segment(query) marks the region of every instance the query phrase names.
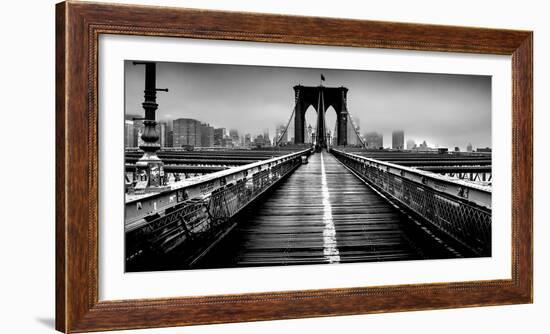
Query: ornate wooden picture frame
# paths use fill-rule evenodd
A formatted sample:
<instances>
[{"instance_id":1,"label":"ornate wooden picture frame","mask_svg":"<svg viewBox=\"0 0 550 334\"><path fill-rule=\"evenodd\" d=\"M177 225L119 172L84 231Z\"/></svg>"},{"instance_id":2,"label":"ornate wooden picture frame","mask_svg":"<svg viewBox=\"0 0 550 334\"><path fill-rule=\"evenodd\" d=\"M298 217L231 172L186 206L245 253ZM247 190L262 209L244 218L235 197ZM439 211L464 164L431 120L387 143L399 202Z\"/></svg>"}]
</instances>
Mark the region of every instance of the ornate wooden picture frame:
<instances>
[{"instance_id":1,"label":"ornate wooden picture frame","mask_svg":"<svg viewBox=\"0 0 550 334\"><path fill-rule=\"evenodd\" d=\"M532 186L533 36L531 31L522 31L309 17L290 16L92 3L67 1L57 5L56 18L56 329L65 332L74 332L172 326L388 312L527 303L533 300ZM504 55L512 56L512 206L512 234L511 279L348 288L220 295L204 297L179 297L159 299L100 301L98 297L98 75L98 38L103 34L128 35L317 45Z\"/></svg>"}]
</instances>

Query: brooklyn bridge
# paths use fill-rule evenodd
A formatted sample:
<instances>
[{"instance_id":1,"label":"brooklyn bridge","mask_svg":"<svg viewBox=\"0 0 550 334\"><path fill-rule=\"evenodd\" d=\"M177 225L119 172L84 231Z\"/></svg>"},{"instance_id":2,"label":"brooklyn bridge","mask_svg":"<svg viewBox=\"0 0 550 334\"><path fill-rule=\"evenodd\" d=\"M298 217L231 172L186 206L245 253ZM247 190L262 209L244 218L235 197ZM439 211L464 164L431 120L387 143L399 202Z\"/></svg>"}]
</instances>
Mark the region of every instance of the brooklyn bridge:
<instances>
[{"instance_id":1,"label":"brooklyn bridge","mask_svg":"<svg viewBox=\"0 0 550 334\"><path fill-rule=\"evenodd\" d=\"M154 63L142 63L146 66L143 144L137 149L127 149L125 156L127 185L125 204L126 271L137 271L287 265L476 257L491 256L491 154L459 152L416 152L405 150L367 150L359 133L355 133L361 145L348 145L347 138L348 122L353 123L353 117L347 106L347 87L294 86L295 103L284 132L294 125L294 145L277 145L270 149L162 150L158 144L158 134L155 128L156 92ZM305 141L305 112L312 105L317 113L315 137L311 143ZM330 106L336 111L335 131L329 135L325 115Z\"/></svg>"}]
</instances>

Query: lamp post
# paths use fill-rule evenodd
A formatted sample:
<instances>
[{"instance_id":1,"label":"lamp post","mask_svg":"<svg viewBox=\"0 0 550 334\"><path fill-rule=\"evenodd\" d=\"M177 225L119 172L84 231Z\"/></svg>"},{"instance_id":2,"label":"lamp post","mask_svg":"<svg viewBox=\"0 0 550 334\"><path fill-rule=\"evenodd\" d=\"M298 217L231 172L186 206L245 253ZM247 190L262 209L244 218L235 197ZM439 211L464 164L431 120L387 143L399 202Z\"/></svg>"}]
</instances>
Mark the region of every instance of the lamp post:
<instances>
[{"instance_id":1,"label":"lamp post","mask_svg":"<svg viewBox=\"0 0 550 334\"><path fill-rule=\"evenodd\" d=\"M144 101L141 105L145 111L145 116L143 119L144 129L141 136L142 144L138 147L143 150L145 154L136 162L136 174L137 182L135 188L138 191L155 191L165 185L163 163L156 153L160 149L159 136L156 126L157 124L155 115L158 108L156 101L156 92L161 91L168 92L168 89L162 89L156 88L156 63L152 62L133 62L134 65L145 65L145 80Z\"/></svg>"}]
</instances>

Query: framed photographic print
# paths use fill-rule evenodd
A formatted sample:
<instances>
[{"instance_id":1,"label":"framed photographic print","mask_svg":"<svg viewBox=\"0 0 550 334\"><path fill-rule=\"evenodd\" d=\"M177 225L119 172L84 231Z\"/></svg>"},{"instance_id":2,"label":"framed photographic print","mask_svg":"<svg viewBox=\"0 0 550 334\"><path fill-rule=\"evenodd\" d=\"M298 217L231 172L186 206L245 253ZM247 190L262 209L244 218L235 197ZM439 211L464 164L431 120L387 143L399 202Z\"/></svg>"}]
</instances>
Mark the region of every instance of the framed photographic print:
<instances>
[{"instance_id":1,"label":"framed photographic print","mask_svg":"<svg viewBox=\"0 0 550 334\"><path fill-rule=\"evenodd\" d=\"M67 332L123 329L524 303L532 303L532 32L476 28L91 3L70 1L57 4L56 35L56 186L56 329Z\"/></svg>"}]
</instances>

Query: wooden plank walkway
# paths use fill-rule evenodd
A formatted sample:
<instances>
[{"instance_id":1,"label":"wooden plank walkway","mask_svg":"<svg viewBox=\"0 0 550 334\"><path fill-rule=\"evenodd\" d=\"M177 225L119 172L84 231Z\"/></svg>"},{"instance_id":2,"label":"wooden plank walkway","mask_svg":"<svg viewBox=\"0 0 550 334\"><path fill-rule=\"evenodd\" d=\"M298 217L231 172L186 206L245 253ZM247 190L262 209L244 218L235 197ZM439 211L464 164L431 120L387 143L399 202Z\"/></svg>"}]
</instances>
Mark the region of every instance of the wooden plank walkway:
<instances>
[{"instance_id":1,"label":"wooden plank walkway","mask_svg":"<svg viewBox=\"0 0 550 334\"><path fill-rule=\"evenodd\" d=\"M308 164L301 166L257 204L245 209L242 218L243 223L238 225L200 261L196 264L195 268L208 268L326 263L402 260L420 259L424 257L423 252L412 243L413 238L407 231L412 223L407 218L337 161L330 153L322 152L311 156Z\"/></svg>"}]
</instances>

